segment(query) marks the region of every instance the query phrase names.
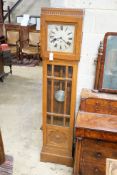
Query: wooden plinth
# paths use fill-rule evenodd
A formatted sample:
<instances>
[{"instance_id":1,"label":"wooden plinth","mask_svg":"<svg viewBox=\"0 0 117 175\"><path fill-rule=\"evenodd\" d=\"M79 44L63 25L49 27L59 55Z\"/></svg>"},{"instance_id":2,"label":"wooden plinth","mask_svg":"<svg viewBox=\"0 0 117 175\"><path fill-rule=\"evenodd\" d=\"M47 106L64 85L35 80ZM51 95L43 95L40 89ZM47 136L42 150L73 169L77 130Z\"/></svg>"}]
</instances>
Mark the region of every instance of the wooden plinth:
<instances>
[{"instance_id":1,"label":"wooden plinth","mask_svg":"<svg viewBox=\"0 0 117 175\"><path fill-rule=\"evenodd\" d=\"M40 155L40 160L44 162L48 162L60 164L70 166L68 167L72 167L73 165L73 157L67 153L66 153L62 150L58 149L58 152L56 148L56 151L54 151L54 148L43 147Z\"/></svg>"}]
</instances>

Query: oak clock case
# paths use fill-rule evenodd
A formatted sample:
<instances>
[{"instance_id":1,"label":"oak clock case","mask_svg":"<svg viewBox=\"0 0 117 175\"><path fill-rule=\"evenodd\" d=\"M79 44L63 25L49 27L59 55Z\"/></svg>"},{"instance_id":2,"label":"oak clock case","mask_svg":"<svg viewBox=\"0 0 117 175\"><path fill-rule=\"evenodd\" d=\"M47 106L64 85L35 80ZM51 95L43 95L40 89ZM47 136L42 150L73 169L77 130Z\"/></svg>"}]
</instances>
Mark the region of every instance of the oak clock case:
<instances>
[{"instance_id":1,"label":"oak clock case","mask_svg":"<svg viewBox=\"0 0 117 175\"><path fill-rule=\"evenodd\" d=\"M58 163L67 165L72 167L73 161L72 155L73 135L74 119L76 96L77 70L78 66L78 62L80 50L81 33L82 25L83 12L81 11L70 9L65 9L43 8L41 14L41 42L43 46L42 50L43 64L43 146L41 152L41 161ZM49 61L49 53L53 51L54 57L53 61ZM76 40L78 42L76 45ZM80 29L77 31L76 29ZM76 60L76 56L78 57Z\"/></svg>"},{"instance_id":2,"label":"oak clock case","mask_svg":"<svg viewBox=\"0 0 117 175\"><path fill-rule=\"evenodd\" d=\"M46 59L48 60L50 52L53 52L54 54L54 59L63 60L71 60L75 61L80 59L80 48L82 37L82 21L83 11L81 10L77 11L77 10L70 9L68 12L67 9L62 10L56 9L49 11L48 9L47 11L43 8L42 7L41 20L41 45L44 47L41 47L41 52L42 58Z\"/></svg>"}]
</instances>

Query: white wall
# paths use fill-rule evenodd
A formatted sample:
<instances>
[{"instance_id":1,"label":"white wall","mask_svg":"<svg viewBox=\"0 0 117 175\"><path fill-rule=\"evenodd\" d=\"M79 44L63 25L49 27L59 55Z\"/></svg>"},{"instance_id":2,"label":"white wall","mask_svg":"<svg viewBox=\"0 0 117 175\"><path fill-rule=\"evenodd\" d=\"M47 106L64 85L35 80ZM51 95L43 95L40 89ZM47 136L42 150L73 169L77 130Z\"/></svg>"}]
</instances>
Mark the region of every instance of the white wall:
<instances>
[{"instance_id":1,"label":"white wall","mask_svg":"<svg viewBox=\"0 0 117 175\"><path fill-rule=\"evenodd\" d=\"M78 76L77 93L77 102L76 111L77 111L79 103L80 97L80 93L82 88L88 88L93 89L94 85L95 73L96 65L95 67L94 61L97 57L97 54L100 41L103 40L104 34L107 32L117 32L117 0L59 0L60 4L62 3L63 7L68 8L79 8L84 9L85 12L83 26L83 34L81 50L81 56L79 66ZM51 0L51 7L58 7L58 0ZM65 1L64 2L64 3L61 2Z\"/></svg>"}]
</instances>

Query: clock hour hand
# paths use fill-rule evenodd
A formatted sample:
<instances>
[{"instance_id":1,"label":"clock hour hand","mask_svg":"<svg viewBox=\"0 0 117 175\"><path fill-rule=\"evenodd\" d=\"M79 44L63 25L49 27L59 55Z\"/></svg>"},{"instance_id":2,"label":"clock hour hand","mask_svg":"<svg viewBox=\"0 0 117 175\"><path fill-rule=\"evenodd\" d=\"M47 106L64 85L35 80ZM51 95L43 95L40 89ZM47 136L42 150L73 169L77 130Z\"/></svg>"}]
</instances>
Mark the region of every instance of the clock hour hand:
<instances>
[{"instance_id":1,"label":"clock hour hand","mask_svg":"<svg viewBox=\"0 0 117 175\"><path fill-rule=\"evenodd\" d=\"M51 44L53 41L53 43L58 39L55 38L51 40Z\"/></svg>"},{"instance_id":2,"label":"clock hour hand","mask_svg":"<svg viewBox=\"0 0 117 175\"><path fill-rule=\"evenodd\" d=\"M59 38L55 38L50 41L53 42L54 42L60 39L60 36Z\"/></svg>"}]
</instances>

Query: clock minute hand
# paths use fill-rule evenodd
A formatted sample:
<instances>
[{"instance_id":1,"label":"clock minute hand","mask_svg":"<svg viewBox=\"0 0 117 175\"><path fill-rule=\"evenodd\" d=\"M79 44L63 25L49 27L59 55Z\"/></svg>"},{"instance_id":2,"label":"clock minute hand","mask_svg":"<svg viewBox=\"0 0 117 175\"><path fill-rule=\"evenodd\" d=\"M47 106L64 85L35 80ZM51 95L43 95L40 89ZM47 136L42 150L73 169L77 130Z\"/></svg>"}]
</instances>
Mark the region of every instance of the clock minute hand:
<instances>
[{"instance_id":1,"label":"clock minute hand","mask_svg":"<svg viewBox=\"0 0 117 175\"><path fill-rule=\"evenodd\" d=\"M66 42L62 37L61 38L66 44L66 45L70 46L72 44L68 41Z\"/></svg>"},{"instance_id":2,"label":"clock minute hand","mask_svg":"<svg viewBox=\"0 0 117 175\"><path fill-rule=\"evenodd\" d=\"M62 40L67 44L67 42L61 37L59 38Z\"/></svg>"}]
</instances>

